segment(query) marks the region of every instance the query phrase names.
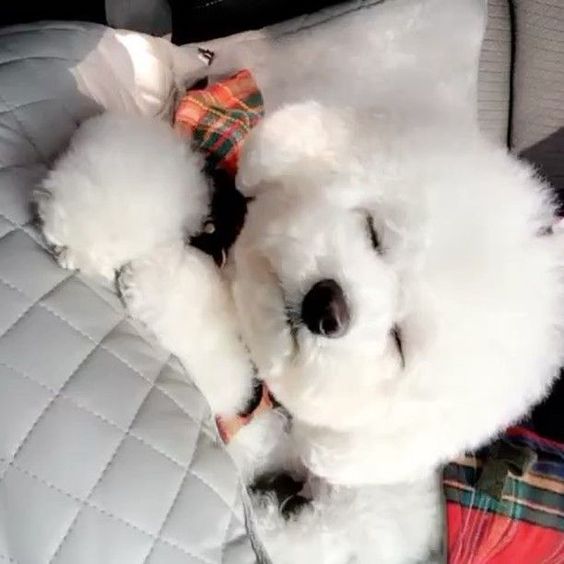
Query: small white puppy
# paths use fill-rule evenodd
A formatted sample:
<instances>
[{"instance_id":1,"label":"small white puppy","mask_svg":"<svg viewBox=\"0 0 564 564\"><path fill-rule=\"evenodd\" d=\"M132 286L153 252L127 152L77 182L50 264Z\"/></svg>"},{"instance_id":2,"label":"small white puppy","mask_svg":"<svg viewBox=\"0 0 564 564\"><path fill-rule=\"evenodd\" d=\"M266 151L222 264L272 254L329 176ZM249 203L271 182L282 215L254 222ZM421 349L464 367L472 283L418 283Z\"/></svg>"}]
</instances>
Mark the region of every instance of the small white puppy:
<instances>
[{"instance_id":1,"label":"small white puppy","mask_svg":"<svg viewBox=\"0 0 564 564\"><path fill-rule=\"evenodd\" d=\"M64 251L64 264L108 275L133 260L120 276L120 288L131 313L149 325L165 346L178 355L219 415L236 413L250 395L253 370L247 351L273 395L283 406L256 418L229 445L250 483L267 473L287 473L306 484L303 491L283 499L257 488L256 509L259 532L274 563L404 563L425 559L437 547L440 530L440 506L435 474L441 464L465 450L477 447L515 420L545 394L561 362L562 241L549 232L555 216L550 192L528 167L483 140L477 131L464 131L445 123L412 128L390 116L331 109L312 102L284 107L265 119L246 141L237 186L251 199L244 228L222 273L208 257L184 244L178 232L183 224L197 230L206 211L205 189L193 156L184 156L191 172L170 162L176 150L156 141L160 127L145 129L146 141L127 154L116 184L117 150L108 166L114 116L101 117L81 134L43 186L51 195L40 200L46 239ZM288 516L280 509L303 496L313 500ZM128 147L128 126L119 142ZM162 169L163 182L150 181Z\"/></svg>"}]
</instances>

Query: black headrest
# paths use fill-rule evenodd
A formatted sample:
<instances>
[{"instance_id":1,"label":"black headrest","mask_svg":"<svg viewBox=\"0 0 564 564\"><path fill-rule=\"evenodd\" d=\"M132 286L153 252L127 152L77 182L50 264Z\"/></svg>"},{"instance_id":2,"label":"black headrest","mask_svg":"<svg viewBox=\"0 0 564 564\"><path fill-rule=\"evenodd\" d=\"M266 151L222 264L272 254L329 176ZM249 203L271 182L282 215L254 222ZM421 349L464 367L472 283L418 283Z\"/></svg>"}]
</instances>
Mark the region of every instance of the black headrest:
<instances>
[{"instance_id":1,"label":"black headrest","mask_svg":"<svg viewBox=\"0 0 564 564\"><path fill-rule=\"evenodd\" d=\"M244 31L259 29L263 27L302 15L315 12L325 7L341 3L343 0L169 0L172 11L172 39L174 43L180 44L217 38Z\"/></svg>"}]
</instances>

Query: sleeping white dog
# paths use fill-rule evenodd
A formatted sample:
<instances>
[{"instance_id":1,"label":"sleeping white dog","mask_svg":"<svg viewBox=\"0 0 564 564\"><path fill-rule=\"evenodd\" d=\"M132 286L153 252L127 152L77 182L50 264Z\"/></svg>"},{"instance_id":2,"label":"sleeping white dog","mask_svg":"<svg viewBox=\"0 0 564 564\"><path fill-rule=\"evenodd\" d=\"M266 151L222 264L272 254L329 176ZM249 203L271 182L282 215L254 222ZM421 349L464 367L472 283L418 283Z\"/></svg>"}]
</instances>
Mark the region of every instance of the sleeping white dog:
<instances>
[{"instance_id":1,"label":"sleeping white dog","mask_svg":"<svg viewBox=\"0 0 564 564\"><path fill-rule=\"evenodd\" d=\"M249 200L245 225L221 271L210 257L183 242L201 230L209 212L210 189L200 171L201 162L168 126L143 119L107 114L84 124L68 150L45 181L38 200L44 235L64 266L111 278L120 270L119 287L132 315L147 324L165 346L178 356L209 401L214 413L228 417L245 408L252 393L255 370L281 405L258 415L228 445L253 489L258 531L274 563L400 563L424 560L438 547L441 527L440 489L435 475L443 462L483 443L519 417L545 394L561 362L562 240L551 232L555 214L551 193L530 168L482 139L478 133L444 123L412 128L390 115L342 110L307 102L279 108L258 126L245 144L236 185ZM267 488L294 480L301 485L286 496Z\"/></svg>"}]
</instances>

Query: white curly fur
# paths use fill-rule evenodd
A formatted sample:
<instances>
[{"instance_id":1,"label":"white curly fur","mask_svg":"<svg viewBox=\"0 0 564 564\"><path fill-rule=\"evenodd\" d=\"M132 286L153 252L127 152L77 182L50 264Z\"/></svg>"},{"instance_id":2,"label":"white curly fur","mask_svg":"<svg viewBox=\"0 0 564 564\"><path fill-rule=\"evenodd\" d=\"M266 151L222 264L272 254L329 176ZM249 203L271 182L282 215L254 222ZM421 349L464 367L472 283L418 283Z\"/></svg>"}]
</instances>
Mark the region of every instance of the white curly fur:
<instances>
[{"instance_id":1,"label":"white curly fur","mask_svg":"<svg viewBox=\"0 0 564 564\"><path fill-rule=\"evenodd\" d=\"M243 332L262 377L295 418L302 458L314 473L340 484L410 480L466 449L474 448L515 420L544 395L561 361L562 283L562 238L539 235L555 220L550 190L536 177L532 169L486 141L474 130L459 131L441 124L411 130L395 119L369 113L343 115L315 103L286 107L262 122L246 143L242 156L239 187L246 193L259 196L250 206L246 224L234 250L233 289ZM353 314L349 331L340 339L323 339L302 328L293 336L287 322L287 309L296 309L313 282L332 277L344 288ZM367 214L373 218L383 249L381 256L372 248L364 220ZM400 361L390 333L396 324L402 331L405 368ZM343 130L355 131L345 146L341 141ZM277 152L274 177L267 155Z\"/></svg>"},{"instance_id":2,"label":"white curly fur","mask_svg":"<svg viewBox=\"0 0 564 564\"><path fill-rule=\"evenodd\" d=\"M131 259L119 282L130 312L151 327L163 344L181 358L217 413L235 413L249 393L252 371L240 331L263 380L292 415L291 426L277 410L256 419L229 445L247 480L273 469L305 477L313 504L288 521L281 518L271 496L257 498L257 526L275 563L412 562L425 557L437 544L441 513L434 473L444 461L485 441L519 417L547 391L561 361L562 237L541 234L553 220L551 194L530 168L483 140L474 129L463 130L438 123L412 129L392 116L341 110L309 102L282 108L263 121L245 145L238 182L242 191L255 197L227 268L220 273L209 258L181 243L181 226L196 230L206 209L205 187L195 158L177 147L163 126L149 126L141 132L127 126L127 119L108 116L86 126L44 185L51 193L41 204L45 236L53 245L65 245L74 266L106 275ZM302 325L292 334L286 312L297 309L310 285L323 278L335 278L344 289L351 309L351 326L341 339L314 336ZM383 246L381 255L372 247L364 222L371 215ZM389 332L396 325L401 328L405 367ZM118 154L113 141L132 150Z\"/></svg>"},{"instance_id":3,"label":"white curly fur","mask_svg":"<svg viewBox=\"0 0 564 564\"><path fill-rule=\"evenodd\" d=\"M188 143L163 122L153 118L109 112L83 122L71 140L69 148L58 161L35 194L39 214L44 222L43 232L48 244L55 248L62 266L113 280L115 271L134 258L138 258L160 243L179 240L185 231L196 232L207 214L209 203L209 187L200 170L203 165L202 158L190 150Z\"/></svg>"}]
</instances>

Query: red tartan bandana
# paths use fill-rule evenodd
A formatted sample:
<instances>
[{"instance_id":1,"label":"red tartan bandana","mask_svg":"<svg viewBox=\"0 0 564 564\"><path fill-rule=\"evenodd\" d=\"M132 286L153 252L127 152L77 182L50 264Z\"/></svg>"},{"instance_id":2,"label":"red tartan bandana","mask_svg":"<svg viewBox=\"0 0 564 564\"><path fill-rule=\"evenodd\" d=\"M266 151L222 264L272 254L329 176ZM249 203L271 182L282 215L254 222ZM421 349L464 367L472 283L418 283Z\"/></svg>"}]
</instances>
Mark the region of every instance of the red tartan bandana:
<instances>
[{"instance_id":1,"label":"red tartan bandana","mask_svg":"<svg viewBox=\"0 0 564 564\"><path fill-rule=\"evenodd\" d=\"M229 78L202 89L189 90L181 100L175 115L175 125L177 129L190 133L197 148L205 153L209 164L222 167L234 176L237 172L238 156L243 142L250 131L264 115L264 106L262 96L251 73L247 70L242 70Z\"/></svg>"},{"instance_id":2,"label":"red tartan bandana","mask_svg":"<svg viewBox=\"0 0 564 564\"><path fill-rule=\"evenodd\" d=\"M260 399L257 405L252 408L248 413L243 413L229 417L216 416L216 424L220 435L224 443L228 444L240 429L249 423L256 416L273 408L273 400L265 384L261 384Z\"/></svg>"}]
</instances>

